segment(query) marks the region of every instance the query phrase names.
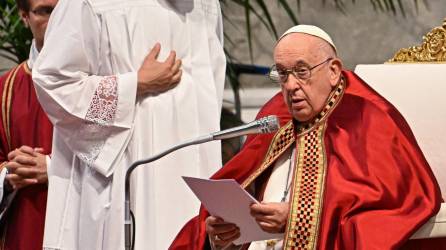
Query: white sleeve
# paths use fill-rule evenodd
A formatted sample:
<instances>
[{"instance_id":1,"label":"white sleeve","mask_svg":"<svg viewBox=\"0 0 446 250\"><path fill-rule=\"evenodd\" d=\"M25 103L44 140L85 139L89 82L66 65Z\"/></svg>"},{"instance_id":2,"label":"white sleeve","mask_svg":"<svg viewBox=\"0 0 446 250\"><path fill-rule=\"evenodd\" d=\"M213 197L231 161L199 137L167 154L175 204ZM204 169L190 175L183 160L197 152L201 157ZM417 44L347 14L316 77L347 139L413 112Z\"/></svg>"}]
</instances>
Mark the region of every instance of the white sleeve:
<instances>
[{"instance_id":1,"label":"white sleeve","mask_svg":"<svg viewBox=\"0 0 446 250\"><path fill-rule=\"evenodd\" d=\"M7 169L5 168L3 168L0 173L0 204L3 201L4 191L5 178L7 173Z\"/></svg>"},{"instance_id":2,"label":"white sleeve","mask_svg":"<svg viewBox=\"0 0 446 250\"><path fill-rule=\"evenodd\" d=\"M6 168L3 168L0 172L0 220L3 220L3 218L7 213L8 209L10 206L17 193L17 190L15 190L10 193L5 194L5 190L6 176L8 172Z\"/></svg>"},{"instance_id":3,"label":"white sleeve","mask_svg":"<svg viewBox=\"0 0 446 250\"><path fill-rule=\"evenodd\" d=\"M47 172L50 167L51 161L51 157L48 155L45 156L46 162L46 166Z\"/></svg>"},{"instance_id":4,"label":"white sleeve","mask_svg":"<svg viewBox=\"0 0 446 250\"><path fill-rule=\"evenodd\" d=\"M136 72L104 76L100 74L109 62L105 56L101 54L101 48L104 44L101 40L101 20L86 0L60 0L51 17L45 36L44 46L34 66L33 73L33 78L39 100L63 140L73 153L101 174L108 176L112 174L114 162L129 134L133 123L136 96L137 80Z\"/></svg>"}]
</instances>

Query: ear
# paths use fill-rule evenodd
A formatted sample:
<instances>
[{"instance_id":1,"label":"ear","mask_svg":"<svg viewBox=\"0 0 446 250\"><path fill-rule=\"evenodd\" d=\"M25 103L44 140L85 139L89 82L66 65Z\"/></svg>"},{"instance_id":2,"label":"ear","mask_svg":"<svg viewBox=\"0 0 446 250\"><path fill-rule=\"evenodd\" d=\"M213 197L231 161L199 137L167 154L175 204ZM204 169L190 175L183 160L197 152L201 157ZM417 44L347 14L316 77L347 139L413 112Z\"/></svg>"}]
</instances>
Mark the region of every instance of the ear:
<instances>
[{"instance_id":1,"label":"ear","mask_svg":"<svg viewBox=\"0 0 446 250\"><path fill-rule=\"evenodd\" d=\"M29 27L29 23L28 21L29 17L29 13L23 10L19 10L19 15L21 19L24 24L24 26L28 28Z\"/></svg>"},{"instance_id":2,"label":"ear","mask_svg":"<svg viewBox=\"0 0 446 250\"><path fill-rule=\"evenodd\" d=\"M329 65L330 73L330 77L329 75L331 87L335 87L337 85L340 80L341 74L343 67L342 61L340 59L336 58L335 58L331 60Z\"/></svg>"}]
</instances>

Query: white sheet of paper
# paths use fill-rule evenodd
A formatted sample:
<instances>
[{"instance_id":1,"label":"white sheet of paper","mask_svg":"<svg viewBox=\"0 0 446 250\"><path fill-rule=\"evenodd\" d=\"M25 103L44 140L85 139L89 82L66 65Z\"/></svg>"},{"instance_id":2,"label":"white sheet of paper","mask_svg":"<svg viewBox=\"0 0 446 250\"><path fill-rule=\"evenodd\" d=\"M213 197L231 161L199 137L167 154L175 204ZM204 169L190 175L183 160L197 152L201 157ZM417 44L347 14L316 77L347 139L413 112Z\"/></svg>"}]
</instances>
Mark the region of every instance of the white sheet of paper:
<instances>
[{"instance_id":1,"label":"white sheet of paper","mask_svg":"<svg viewBox=\"0 0 446 250\"><path fill-rule=\"evenodd\" d=\"M240 229L241 236L233 243L238 245L254 241L274 239L283 239L283 234L273 234L265 232L261 229L254 219L250 214L250 210L249 208L252 203L257 203L259 202L247 192L233 179L213 180L182 176L183 179L195 194L211 215L220 217L226 221L236 224Z\"/></svg>"}]
</instances>

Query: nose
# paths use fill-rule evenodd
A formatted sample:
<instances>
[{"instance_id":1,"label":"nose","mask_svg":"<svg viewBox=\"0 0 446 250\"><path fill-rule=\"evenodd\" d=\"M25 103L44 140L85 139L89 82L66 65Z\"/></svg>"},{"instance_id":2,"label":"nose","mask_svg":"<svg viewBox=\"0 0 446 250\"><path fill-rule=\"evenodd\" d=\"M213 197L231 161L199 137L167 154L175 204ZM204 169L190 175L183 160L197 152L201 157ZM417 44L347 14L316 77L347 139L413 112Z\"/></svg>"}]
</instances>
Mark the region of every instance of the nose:
<instances>
[{"instance_id":1,"label":"nose","mask_svg":"<svg viewBox=\"0 0 446 250\"><path fill-rule=\"evenodd\" d=\"M294 74L290 72L288 75L287 79L286 81L282 83L283 88L284 88L289 91L291 91L296 90L301 88L299 81Z\"/></svg>"}]
</instances>

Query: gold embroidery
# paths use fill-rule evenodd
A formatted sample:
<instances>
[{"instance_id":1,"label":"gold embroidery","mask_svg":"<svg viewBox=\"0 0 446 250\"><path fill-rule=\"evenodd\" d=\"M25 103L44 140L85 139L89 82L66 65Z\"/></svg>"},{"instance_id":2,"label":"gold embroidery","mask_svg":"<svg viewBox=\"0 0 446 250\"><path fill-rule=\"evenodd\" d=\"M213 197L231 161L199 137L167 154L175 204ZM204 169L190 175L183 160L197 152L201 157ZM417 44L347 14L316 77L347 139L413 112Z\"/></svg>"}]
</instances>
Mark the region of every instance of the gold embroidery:
<instances>
[{"instance_id":1,"label":"gold embroidery","mask_svg":"<svg viewBox=\"0 0 446 250\"><path fill-rule=\"evenodd\" d=\"M5 82L3 87L2 100L2 120L3 126L6 133L6 99L9 87L8 89L8 87L10 79L14 71L13 69L8 76Z\"/></svg>"},{"instance_id":2,"label":"gold embroidery","mask_svg":"<svg viewBox=\"0 0 446 250\"><path fill-rule=\"evenodd\" d=\"M297 157L297 165L294 177L293 191L290 201L290 214L285 235L285 240L284 249L316 249L318 236L319 222L321 214L323 198L323 192L326 166L325 159L325 154L323 146L323 140L325 124L321 124L316 128L298 138Z\"/></svg>"},{"instance_id":3,"label":"gold embroidery","mask_svg":"<svg viewBox=\"0 0 446 250\"><path fill-rule=\"evenodd\" d=\"M13 93L13 88L15 81L16 75L23 63L18 66L15 69L9 83L8 90L7 98L6 103L6 128L5 126L6 135L8 143L9 149L11 149L11 143L10 124L10 120L11 104Z\"/></svg>"},{"instance_id":4,"label":"gold embroidery","mask_svg":"<svg viewBox=\"0 0 446 250\"><path fill-rule=\"evenodd\" d=\"M346 86L344 77L340 82L336 88L330 95L324 108L312 121L304 124L297 124L296 129L292 121L289 122L277 132L272 141L265 157L260 167L243 182L242 187L246 188L262 173L270 166L297 140L297 158L293 180L290 202L290 214L287 225L285 234L284 249L316 249L319 230L319 222L323 205L324 188L326 169L326 159L324 143L324 136L327 117L335 108L342 98ZM268 246L276 244L277 240L266 241Z\"/></svg>"},{"instance_id":5,"label":"gold embroidery","mask_svg":"<svg viewBox=\"0 0 446 250\"><path fill-rule=\"evenodd\" d=\"M11 71L8 76L4 84L2 96L2 121L5 132L8 145L9 149L8 151L9 151L11 146L9 130L9 115L10 97L12 94L10 91L14 82L15 75L19 67L18 65L17 67L12 70Z\"/></svg>"},{"instance_id":6,"label":"gold embroidery","mask_svg":"<svg viewBox=\"0 0 446 250\"><path fill-rule=\"evenodd\" d=\"M23 64L23 68L25 72L29 75L32 75L32 72L27 63L27 61L23 62L25 63L21 63Z\"/></svg>"},{"instance_id":7,"label":"gold embroidery","mask_svg":"<svg viewBox=\"0 0 446 250\"><path fill-rule=\"evenodd\" d=\"M267 240L266 243L267 247L273 247L277 244L278 240Z\"/></svg>"}]
</instances>

